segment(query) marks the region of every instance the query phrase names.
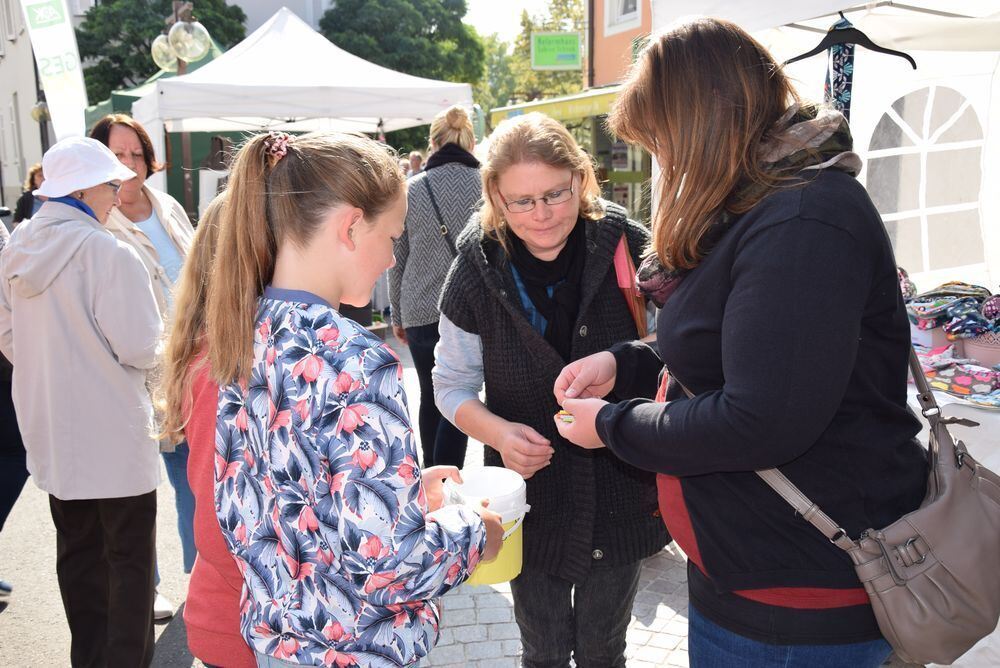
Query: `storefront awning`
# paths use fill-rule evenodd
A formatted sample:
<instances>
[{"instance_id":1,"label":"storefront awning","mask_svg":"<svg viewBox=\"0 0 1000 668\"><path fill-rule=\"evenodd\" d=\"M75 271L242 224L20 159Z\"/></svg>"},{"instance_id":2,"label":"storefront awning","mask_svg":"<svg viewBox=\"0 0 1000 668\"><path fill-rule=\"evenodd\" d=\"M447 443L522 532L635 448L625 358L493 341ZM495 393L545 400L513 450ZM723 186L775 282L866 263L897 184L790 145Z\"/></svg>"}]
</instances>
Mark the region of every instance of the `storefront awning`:
<instances>
[{"instance_id":1,"label":"storefront awning","mask_svg":"<svg viewBox=\"0 0 1000 668\"><path fill-rule=\"evenodd\" d=\"M491 113L491 123L494 127L504 119L532 112L541 112L558 121L569 121L607 114L622 88L621 84L604 87L591 89L577 94L530 102L493 109Z\"/></svg>"}]
</instances>

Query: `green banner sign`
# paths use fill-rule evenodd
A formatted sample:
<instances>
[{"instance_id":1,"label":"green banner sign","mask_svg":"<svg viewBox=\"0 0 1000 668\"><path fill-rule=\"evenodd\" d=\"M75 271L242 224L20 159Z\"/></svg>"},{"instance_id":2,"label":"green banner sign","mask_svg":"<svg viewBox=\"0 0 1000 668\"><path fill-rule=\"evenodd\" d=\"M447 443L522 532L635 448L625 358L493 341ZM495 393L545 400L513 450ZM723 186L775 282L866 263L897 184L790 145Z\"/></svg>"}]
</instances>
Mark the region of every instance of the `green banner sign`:
<instances>
[{"instance_id":1,"label":"green banner sign","mask_svg":"<svg viewBox=\"0 0 1000 668\"><path fill-rule=\"evenodd\" d=\"M64 4L59 0L50 0L29 4L25 4L25 8L29 23L30 28L34 29L38 29L47 27L61 23L65 21Z\"/></svg>"},{"instance_id":2,"label":"green banner sign","mask_svg":"<svg viewBox=\"0 0 1000 668\"><path fill-rule=\"evenodd\" d=\"M531 34L531 68L535 70L582 70L581 36L579 32L537 32Z\"/></svg>"}]
</instances>

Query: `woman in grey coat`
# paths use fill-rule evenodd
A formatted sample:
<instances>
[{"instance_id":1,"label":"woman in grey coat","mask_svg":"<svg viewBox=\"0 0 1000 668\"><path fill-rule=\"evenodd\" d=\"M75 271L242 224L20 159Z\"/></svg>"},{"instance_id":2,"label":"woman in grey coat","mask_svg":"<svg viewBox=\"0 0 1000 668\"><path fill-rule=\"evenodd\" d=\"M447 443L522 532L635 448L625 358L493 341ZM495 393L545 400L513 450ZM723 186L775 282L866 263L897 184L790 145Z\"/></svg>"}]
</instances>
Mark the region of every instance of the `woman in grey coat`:
<instances>
[{"instance_id":1,"label":"woman in grey coat","mask_svg":"<svg viewBox=\"0 0 1000 668\"><path fill-rule=\"evenodd\" d=\"M454 106L435 116L430 129L430 156L423 171L409 180L407 213L404 232L394 247L396 265L388 272L393 332L400 341L409 345L420 384L419 432L424 466L441 465L463 466L468 438L442 417L434 403L431 373L434 363L434 348L438 340L438 300L448 270L455 256L455 240L481 199L481 184L478 160L471 154L475 144L473 129L468 113L460 106Z\"/></svg>"}]
</instances>

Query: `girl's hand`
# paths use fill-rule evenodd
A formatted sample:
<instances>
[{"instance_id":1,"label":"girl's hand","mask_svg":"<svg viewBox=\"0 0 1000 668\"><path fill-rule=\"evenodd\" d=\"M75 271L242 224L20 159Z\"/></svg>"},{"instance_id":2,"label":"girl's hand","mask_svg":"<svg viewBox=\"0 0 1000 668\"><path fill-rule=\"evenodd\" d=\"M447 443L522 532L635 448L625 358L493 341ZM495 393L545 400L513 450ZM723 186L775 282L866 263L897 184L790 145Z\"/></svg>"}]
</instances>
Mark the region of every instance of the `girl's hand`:
<instances>
[{"instance_id":1,"label":"girl's hand","mask_svg":"<svg viewBox=\"0 0 1000 668\"><path fill-rule=\"evenodd\" d=\"M432 466L421 471L421 479L428 505L428 512L433 512L441 508L443 501L443 483L449 478L460 484L463 482L458 468L454 466Z\"/></svg>"},{"instance_id":2,"label":"girl's hand","mask_svg":"<svg viewBox=\"0 0 1000 668\"><path fill-rule=\"evenodd\" d=\"M596 432L596 415L608 402L601 399L589 398L587 399L566 399L562 404L565 410L573 416L573 422L565 422L558 417L554 417L557 429L563 438L581 447L589 449L603 448L605 446Z\"/></svg>"},{"instance_id":3,"label":"girl's hand","mask_svg":"<svg viewBox=\"0 0 1000 668\"><path fill-rule=\"evenodd\" d=\"M617 369L615 357L609 352L605 351L574 361L565 367L557 378L553 389L557 402L565 408L564 400L569 399L602 398L612 391L615 383Z\"/></svg>"}]
</instances>

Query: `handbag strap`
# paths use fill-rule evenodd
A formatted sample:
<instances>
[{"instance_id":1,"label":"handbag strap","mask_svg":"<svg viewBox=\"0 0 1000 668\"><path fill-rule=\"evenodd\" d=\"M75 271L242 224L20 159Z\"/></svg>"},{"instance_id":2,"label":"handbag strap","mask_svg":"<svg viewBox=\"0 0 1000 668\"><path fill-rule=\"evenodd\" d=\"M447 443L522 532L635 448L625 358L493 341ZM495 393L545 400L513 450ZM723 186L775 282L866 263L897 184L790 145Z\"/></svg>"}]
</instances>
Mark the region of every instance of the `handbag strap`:
<instances>
[{"instance_id":1,"label":"handbag strap","mask_svg":"<svg viewBox=\"0 0 1000 668\"><path fill-rule=\"evenodd\" d=\"M824 535L832 543L843 550L848 551L856 547L855 542L848 536L846 531L829 517L782 473L776 468L754 471L758 476L791 506L795 511ZM909 366L918 390L917 398L922 408L922 413L929 423L932 431L942 419L940 408L926 379L912 344L909 348ZM937 439L932 437L928 440L932 461L936 461L939 447ZM689 399L696 396L674 376L676 380Z\"/></svg>"},{"instance_id":2,"label":"handbag strap","mask_svg":"<svg viewBox=\"0 0 1000 668\"><path fill-rule=\"evenodd\" d=\"M626 301L636 326L639 338L643 340L648 334L648 325L646 319L645 300L637 290L635 284L636 269L627 247L626 235L623 233L616 248L613 258L613 265L616 273L617 283Z\"/></svg>"},{"instance_id":3,"label":"handbag strap","mask_svg":"<svg viewBox=\"0 0 1000 668\"><path fill-rule=\"evenodd\" d=\"M445 240L450 250L453 257L457 256L457 250L454 243L450 237L434 193L429 181L429 174L425 174L423 183L430 197L431 203L436 215L439 224L439 228L441 235Z\"/></svg>"}]
</instances>

